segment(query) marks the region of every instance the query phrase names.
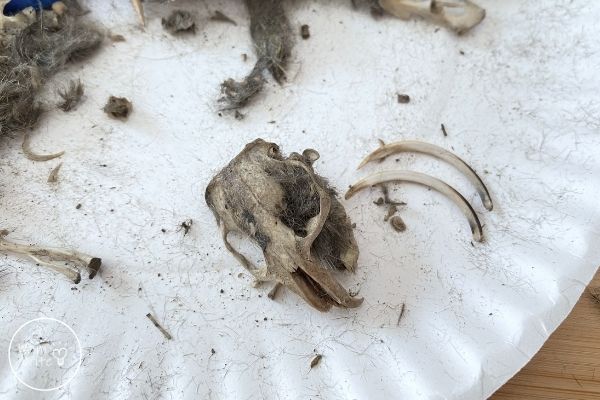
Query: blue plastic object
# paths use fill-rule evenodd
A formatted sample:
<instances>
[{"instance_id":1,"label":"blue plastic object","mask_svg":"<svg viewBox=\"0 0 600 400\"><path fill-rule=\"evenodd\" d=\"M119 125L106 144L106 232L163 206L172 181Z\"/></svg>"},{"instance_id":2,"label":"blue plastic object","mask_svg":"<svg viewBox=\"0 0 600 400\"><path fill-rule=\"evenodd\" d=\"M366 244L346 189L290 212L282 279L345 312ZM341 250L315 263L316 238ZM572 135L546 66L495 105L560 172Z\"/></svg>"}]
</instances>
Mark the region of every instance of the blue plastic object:
<instances>
[{"instance_id":1,"label":"blue plastic object","mask_svg":"<svg viewBox=\"0 0 600 400\"><path fill-rule=\"evenodd\" d=\"M24 9L28 7L32 7L37 10L42 8L47 9L51 8L52 4L59 0L13 0L6 4L3 10L3 14L9 16L15 15Z\"/></svg>"}]
</instances>

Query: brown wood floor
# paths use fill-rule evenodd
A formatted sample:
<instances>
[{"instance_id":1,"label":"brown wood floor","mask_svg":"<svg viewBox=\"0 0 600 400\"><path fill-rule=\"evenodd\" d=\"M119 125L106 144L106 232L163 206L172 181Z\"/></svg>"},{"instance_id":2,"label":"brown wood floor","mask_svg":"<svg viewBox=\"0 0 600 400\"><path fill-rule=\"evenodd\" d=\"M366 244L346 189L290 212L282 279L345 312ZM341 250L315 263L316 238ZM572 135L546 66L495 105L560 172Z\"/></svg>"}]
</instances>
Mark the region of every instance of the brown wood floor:
<instances>
[{"instance_id":1,"label":"brown wood floor","mask_svg":"<svg viewBox=\"0 0 600 400\"><path fill-rule=\"evenodd\" d=\"M586 290L570 315L551 337L530 363L497 392L489 400L600 400L600 302L594 299L590 292ZM589 288L600 287L600 269L589 287Z\"/></svg>"}]
</instances>

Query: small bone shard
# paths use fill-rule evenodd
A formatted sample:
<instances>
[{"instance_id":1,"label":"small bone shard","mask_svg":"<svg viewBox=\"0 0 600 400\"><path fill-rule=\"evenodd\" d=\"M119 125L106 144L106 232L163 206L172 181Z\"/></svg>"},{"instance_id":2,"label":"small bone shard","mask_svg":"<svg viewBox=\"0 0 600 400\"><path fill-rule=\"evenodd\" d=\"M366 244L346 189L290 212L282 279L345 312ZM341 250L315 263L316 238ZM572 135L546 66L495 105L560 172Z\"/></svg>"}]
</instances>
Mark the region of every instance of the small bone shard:
<instances>
[{"instance_id":1,"label":"small bone shard","mask_svg":"<svg viewBox=\"0 0 600 400\"><path fill-rule=\"evenodd\" d=\"M460 158L451 152L433 144L417 141L402 141L382 145L366 157L359 166L358 169L373 161L381 161L389 156L403 152L416 152L432 156L448 163L457 169L466 176L469 181L474 185L480 197L485 208L490 211L493 209L493 203L490 195L488 189L472 167Z\"/></svg>"},{"instance_id":2,"label":"small bone shard","mask_svg":"<svg viewBox=\"0 0 600 400\"><path fill-rule=\"evenodd\" d=\"M51 7L52 11L56 13L58 15L63 15L67 9L67 6L61 1L57 1L53 3Z\"/></svg>"},{"instance_id":3,"label":"small bone shard","mask_svg":"<svg viewBox=\"0 0 600 400\"><path fill-rule=\"evenodd\" d=\"M58 177L60 170L62 166L62 163L60 163L53 169L52 170L49 175L47 181L47 183L54 183L58 182Z\"/></svg>"},{"instance_id":4,"label":"small bone shard","mask_svg":"<svg viewBox=\"0 0 600 400\"><path fill-rule=\"evenodd\" d=\"M210 19L214 21L221 22L229 23L237 27L237 23L232 19L220 11L216 10L213 15Z\"/></svg>"},{"instance_id":5,"label":"small bone shard","mask_svg":"<svg viewBox=\"0 0 600 400\"><path fill-rule=\"evenodd\" d=\"M3 230L0 233L0 252L7 253L13 253L27 256L37 264L63 274L76 284L81 281L80 267L89 269L89 279L93 279L101 267L101 259L84 254L77 251L20 244L9 241L5 238L7 231Z\"/></svg>"},{"instance_id":6,"label":"small bone shard","mask_svg":"<svg viewBox=\"0 0 600 400\"><path fill-rule=\"evenodd\" d=\"M163 335L167 340L171 340L172 338L171 334L163 327L160 324L156 319L151 313L147 313L146 316L153 324Z\"/></svg>"},{"instance_id":7,"label":"small bone shard","mask_svg":"<svg viewBox=\"0 0 600 400\"><path fill-rule=\"evenodd\" d=\"M72 80L67 87L58 91L58 95L62 98L62 101L56 106L63 111L66 112L73 110L80 102L82 98L84 93L84 89L83 85L80 80Z\"/></svg>"},{"instance_id":8,"label":"small bone shard","mask_svg":"<svg viewBox=\"0 0 600 400\"><path fill-rule=\"evenodd\" d=\"M358 255L358 249L354 236L351 222L333 190L325 180L314 172L312 165L318 158L318 153L310 149L284 157L276 144L258 139L252 142L212 179L206 190L205 197L207 204L214 214L221 229L225 246L244 267L260 282L268 281L278 283L292 290L312 306L321 311L327 311L333 306L348 308L360 306L363 299L351 297L333 276L334 269L355 271ZM227 240L228 232L236 232L249 238L262 249L266 265L259 267L253 265L246 257L235 250Z\"/></svg>"},{"instance_id":9,"label":"small bone shard","mask_svg":"<svg viewBox=\"0 0 600 400\"><path fill-rule=\"evenodd\" d=\"M126 39L123 35L119 34L110 33L108 37L113 43L124 42L126 41Z\"/></svg>"},{"instance_id":10,"label":"small bone shard","mask_svg":"<svg viewBox=\"0 0 600 400\"><path fill-rule=\"evenodd\" d=\"M139 19L142 26L145 26L146 20L145 22L145 17L143 7L141 0L132 0L132 4L136 13L137 14Z\"/></svg>"},{"instance_id":11,"label":"small bone shard","mask_svg":"<svg viewBox=\"0 0 600 400\"><path fill-rule=\"evenodd\" d=\"M425 174L411 171L382 171L366 177L362 179L350 187L345 196L346 200L350 198L360 191L370 187L392 182L410 182L419 184L430 187L450 198L461 210L467 218L475 241L481 242L483 237L481 224L477 215L471 206L463 196L453 188L442 181Z\"/></svg>"},{"instance_id":12,"label":"small bone shard","mask_svg":"<svg viewBox=\"0 0 600 400\"><path fill-rule=\"evenodd\" d=\"M404 316L405 310L405 304L404 302L401 306L401 308L397 322L397 326L399 326L403 316Z\"/></svg>"},{"instance_id":13,"label":"small bone shard","mask_svg":"<svg viewBox=\"0 0 600 400\"><path fill-rule=\"evenodd\" d=\"M121 97L110 96L106 104L103 109L106 114L115 119L126 120L130 114L132 110L132 104L127 98Z\"/></svg>"},{"instance_id":14,"label":"small bone shard","mask_svg":"<svg viewBox=\"0 0 600 400\"><path fill-rule=\"evenodd\" d=\"M195 33L196 29L196 23L195 18L193 14L187 11L183 10L174 10L168 17L162 19L162 25L164 29L168 31L172 34L185 33Z\"/></svg>"},{"instance_id":15,"label":"small bone shard","mask_svg":"<svg viewBox=\"0 0 600 400\"><path fill-rule=\"evenodd\" d=\"M408 19L415 15L431 20L439 24L444 25L459 34L466 32L480 23L485 17L485 10L468 0L379 0L379 4L385 11L402 19Z\"/></svg>"}]
</instances>

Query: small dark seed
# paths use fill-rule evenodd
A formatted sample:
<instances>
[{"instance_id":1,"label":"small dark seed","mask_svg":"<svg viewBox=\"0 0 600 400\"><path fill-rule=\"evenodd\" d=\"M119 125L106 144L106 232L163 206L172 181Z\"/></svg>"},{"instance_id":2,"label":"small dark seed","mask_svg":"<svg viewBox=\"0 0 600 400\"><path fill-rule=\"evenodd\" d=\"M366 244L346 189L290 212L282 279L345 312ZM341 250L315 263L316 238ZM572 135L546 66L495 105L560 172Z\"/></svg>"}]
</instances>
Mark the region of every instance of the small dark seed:
<instances>
[{"instance_id":1,"label":"small dark seed","mask_svg":"<svg viewBox=\"0 0 600 400\"><path fill-rule=\"evenodd\" d=\"M301 26L301 37L305 40L311 37L310 36L309 26L305 24Z\"/></svg>"},{"instance_id":2,"label":"small dark seed","mask_svg":"<svg viewBox=\"0 0 600 400\"><path fill-rule=\"evenodd\" d=\"M311 361L310 366L311 369L317 366L320 362L322 358L322 356L321 354L317 354Z\"/></svg>"},{"instance_id":3,"label":"small dark seed","mask_svg":"<svg viewBox=\"0 0 600 400\"><path fill-rule=\"evenodd\" d=\"M396 215L397 216L393 216L390 220L390 224L396 232L403 232L406 230L406 226L404 222L400 216Z\"/></svg>"},{"instance_id":4,"label":"small dark seed","mask_svg":"<svg viewBox=\"0 0 600 400\"><path fill-rule=\"evenodd\" d=\"M403 104L409 103L410 101L410 96L405 94L399 94L398 93L397 98L398 103Z\"/></svg>"}]
</instances>

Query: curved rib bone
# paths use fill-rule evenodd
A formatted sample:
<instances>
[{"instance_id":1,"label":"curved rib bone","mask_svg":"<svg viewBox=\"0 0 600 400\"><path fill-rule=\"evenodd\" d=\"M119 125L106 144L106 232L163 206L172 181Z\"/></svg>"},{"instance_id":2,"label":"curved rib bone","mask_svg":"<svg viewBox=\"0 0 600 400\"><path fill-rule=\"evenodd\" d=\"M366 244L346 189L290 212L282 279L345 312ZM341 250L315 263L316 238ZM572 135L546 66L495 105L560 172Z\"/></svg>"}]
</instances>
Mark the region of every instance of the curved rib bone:
<instances>
[{"instance_id":1,"label":"curved rib bone","mask_svg":"<svg viewBox=\"0 0 600 400\"><path fill-rule=\"evenodd\" d=\"M360 180L349 188L344 199L349 199L358 192L366 188L391 182L403 182L403 181L415 183L430 187L450 198L461 210L467 218L472 231L474 240L480 242L483 240L482 228L479 220L474 210L463 196L453 188L440 180L425 174L411 171L382 171L369 176Z\"/></svg>"},{"instance_id":2,"label":"curved rib bone","mask_svg":"<svg viewBox=\"0 0 600 400\"><path fill-rule=\"evenodd\" d=\"M361 163L358 168L359 169L371 161L382 160L391 155L403 152L415 152L430 155L441 160L445 161L453 166L466 176L469 181L474 185L479 195L484 206L488 211L492 211L493 207L493 203L489 193L485 185L474 169L469 166L466 162L451 152L438 146L428 143L417 141L401 141L383 145L367 156Z\"/></svg>"}]
</instances>

